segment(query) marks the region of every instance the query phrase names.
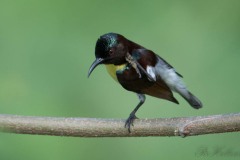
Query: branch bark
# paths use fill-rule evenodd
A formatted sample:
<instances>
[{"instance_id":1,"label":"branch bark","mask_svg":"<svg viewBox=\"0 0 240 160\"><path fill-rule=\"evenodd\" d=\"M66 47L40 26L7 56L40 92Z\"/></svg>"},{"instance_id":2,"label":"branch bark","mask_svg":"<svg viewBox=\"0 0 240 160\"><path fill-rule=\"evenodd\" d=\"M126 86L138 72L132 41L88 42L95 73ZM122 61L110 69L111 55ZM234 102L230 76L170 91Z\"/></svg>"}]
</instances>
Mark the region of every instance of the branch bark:
<instances>
[{"instance_id":1,"label":"branch bark","mask_svg":"<svg viewBox=\"0 0 240 160\"><path fill-rule=\"evenodd\" d=\"M136 119L134 122L134 126L131 127L131 133L128 133L128 129L124 128L125 120L121 119L108 119L86 118L67 118L45 117L32 117L28 116L6 115L0 115L0 131L9 133L28 134L46 135L63 136L86 137L133 137L156 136L182 136L182 137L199 135L220 133L233 132L240 132L240 113L236 113L234 114L216 115L206 116L190 117L168 118L146 119Z\"/></svg>"}]
</instances>

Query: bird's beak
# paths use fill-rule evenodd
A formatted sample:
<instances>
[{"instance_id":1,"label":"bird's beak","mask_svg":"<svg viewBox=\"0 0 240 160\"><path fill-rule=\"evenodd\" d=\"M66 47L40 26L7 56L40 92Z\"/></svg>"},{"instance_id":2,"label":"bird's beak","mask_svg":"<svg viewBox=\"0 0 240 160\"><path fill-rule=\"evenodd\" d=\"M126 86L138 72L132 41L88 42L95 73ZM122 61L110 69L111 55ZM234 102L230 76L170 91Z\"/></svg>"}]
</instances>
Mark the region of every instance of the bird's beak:
<instances>
[{"instance_id":1,"label":"bird's beak","mask_svg":"<svg viewBox=\"0 0 240 160\"><path fill-rule=\"evenodd\" d=\"M88 72L88 78L92 72L98 65L103 63L104 61L104 59L100 58L96 58L96 59L92 64Z\"/></svg>"}]
</instances>

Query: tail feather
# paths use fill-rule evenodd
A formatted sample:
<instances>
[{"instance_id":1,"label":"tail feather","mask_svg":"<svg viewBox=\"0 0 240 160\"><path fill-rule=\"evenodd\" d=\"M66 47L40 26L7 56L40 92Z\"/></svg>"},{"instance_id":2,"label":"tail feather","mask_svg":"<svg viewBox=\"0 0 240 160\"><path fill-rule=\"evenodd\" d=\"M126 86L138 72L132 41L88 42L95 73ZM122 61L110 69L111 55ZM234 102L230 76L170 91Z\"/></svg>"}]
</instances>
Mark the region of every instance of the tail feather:
<instances>
[{"instance_id":1,"label":"tail feather","mask_svg":"<svg viewBox=\"0 0 240 160\"><path fill-rule=\"evenodd\" d=\"M197 109L202 108L202 104L200 100L195 96L191 93L189 92L188 91L189 95L189 96L185 98L186 97L182 97L194 108Z\"/></svg>"},{"instance_id":2,"label":"tail feather","mask_svg":"<svg viewBox=\"0 0 240 160\"><path fill-rule=\"evenodd\" d=\"M202 108L202 104L200 100L190 92L188 91L186 90L188 89L183 89L176 91L190 104L193 108L197 109Z\"/></svg>"}]
</instances>

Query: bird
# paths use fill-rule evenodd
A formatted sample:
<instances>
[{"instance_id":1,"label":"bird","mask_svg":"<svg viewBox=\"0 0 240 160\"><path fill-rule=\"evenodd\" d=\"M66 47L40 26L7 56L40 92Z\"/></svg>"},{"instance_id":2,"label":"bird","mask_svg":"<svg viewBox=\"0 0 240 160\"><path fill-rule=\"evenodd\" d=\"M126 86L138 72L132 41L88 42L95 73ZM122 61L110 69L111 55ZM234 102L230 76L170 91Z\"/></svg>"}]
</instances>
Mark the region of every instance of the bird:
<instances>
[{"instance_id":1,"label":"bird","mask_svg":"<svg viewBox=\"0 0 240 160\"><path fill-rule=\"evenodd\" d=\"M98 38L95 48L95 60L90 67L88 73L88 78L92 72L98 65L103 64L105 65L108 72L113 79L119 83L125 89L132 92L136 93L139 99L139 103L137 105L132 111L127 119L125 123L125 128L127 128L129 133L131 133L131 126L133 126L133 122L137 118L135 114L145 101L147 95L162 99L167 100L176 104L179 104L178 100L174 97L173 92L180 94L189 104L189 105L195 109L198 109L202 107L201 101L188 90L185 84L182 79L184 77L176 71L170 64L158 55L152 51L126 38L122 34L114 33L110 32L103 35Z\"/></svg>"}]
</instances>

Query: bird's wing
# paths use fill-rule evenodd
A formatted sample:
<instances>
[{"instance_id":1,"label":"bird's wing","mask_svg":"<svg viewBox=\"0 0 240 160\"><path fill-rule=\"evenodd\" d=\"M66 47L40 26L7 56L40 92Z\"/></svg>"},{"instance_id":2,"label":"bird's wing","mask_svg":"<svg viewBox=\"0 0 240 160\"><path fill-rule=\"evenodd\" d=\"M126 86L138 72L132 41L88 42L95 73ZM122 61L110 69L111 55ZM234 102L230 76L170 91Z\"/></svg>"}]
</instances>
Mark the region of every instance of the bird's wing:
<instances>
[{"instance_id":1,"label":"bird's wing","mask_svg":"<svg viewBox=\"0 0 240 160\"><path fill-rule=\"evenodd\" d=\"M171 69L175 70L174 71L178 76L183 78L183 77L180 73L176 72L176 70L167 62L162 58L160 56L156 55L158 58L158 63L161 63L161 65L165 65L167 67L165 68Z\"/></svg>"},{"instance_id":2,"label":"bird's wing","mask_svg":"<svg viewBox=\"0 0 240 160\"><path fill-rule=\"evenodd\" d=\"M164 80L162 78L158 71L157 73L156 71L157 63L159 66L159 60L161 64L172 70L173 67L161 58L151 51L146 49L136 49L138 50L134 50L131 56L132 58L133 63L136 64L137 68L136 71L138 68L141 72L141 74L143 74L147 76L148 80L154 83L152 86L145 89L144 88L144 93L155 97L166 99L173 102L178 103L178 101L174 98L171 90Z\"/></svg>"},{"instance_id":3,"label":"bird's wing","mask_svg":"<svg viewBox=\"0 0 240 160\"><path fill-rule=\"evenodd\" d=\"M142 73L147 76L150 81L156 81L156 80L152 75L148 73L138 61L140 58L138 58L138 56L139 52L136 51L134 55L136 57L134 57L128 53L127 52L126 60L135 70L139 76L140 79L142 77ZM136 56L137 54L137 58Z\"/></svg>"},{"instance_id":4,"label":"bird's wing","mask_svg":"<svg viewBox=\"0 0 240 160\"><path fill-rule=\"evenodd\" d=\"M156 81L156 76L155 78L154 72L151 68L155 67L157 65L162 66L166 69L170 69L176 73L179 77L183 77L180 73L176 72L176 70L167 62L162 58L150 50L144 49L138 49L134 50L130 58L131 59L132 57L132 60L145 75L152 81Z\"/></svg>"}]
</instances>

